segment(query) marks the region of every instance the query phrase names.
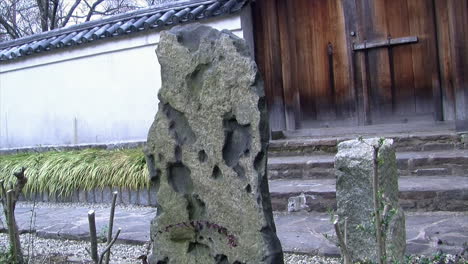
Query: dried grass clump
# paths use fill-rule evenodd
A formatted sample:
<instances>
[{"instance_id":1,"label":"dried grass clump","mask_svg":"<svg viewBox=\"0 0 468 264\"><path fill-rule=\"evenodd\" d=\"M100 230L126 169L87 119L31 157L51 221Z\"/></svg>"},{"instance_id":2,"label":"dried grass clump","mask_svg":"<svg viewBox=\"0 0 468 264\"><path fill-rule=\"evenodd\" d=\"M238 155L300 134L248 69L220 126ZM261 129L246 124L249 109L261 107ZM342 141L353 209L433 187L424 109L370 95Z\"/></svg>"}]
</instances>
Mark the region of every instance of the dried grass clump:
<instances>
[{"instance_id":1,"label":"dried grass clump","mask_svg":"<svg viewBox=\"0 0 468 264\"><path fill-rule=\"evenodd\" d=\"M38 193L58 194L60 196L69 196L74 191L79 189L88 190L107 187L118 187L136 190L137 189L148 188L150 183L144 155L141 149L125 149L113 150L87 149L86 150L70 151L55 151L40 153L31 153L8 155L0 155L0 179L5 179L9 184L14 182L13 172L17 171L22 167L28 168L27 173L28 182L24 189L25 194Z\"/></svg>"}]
</instances>

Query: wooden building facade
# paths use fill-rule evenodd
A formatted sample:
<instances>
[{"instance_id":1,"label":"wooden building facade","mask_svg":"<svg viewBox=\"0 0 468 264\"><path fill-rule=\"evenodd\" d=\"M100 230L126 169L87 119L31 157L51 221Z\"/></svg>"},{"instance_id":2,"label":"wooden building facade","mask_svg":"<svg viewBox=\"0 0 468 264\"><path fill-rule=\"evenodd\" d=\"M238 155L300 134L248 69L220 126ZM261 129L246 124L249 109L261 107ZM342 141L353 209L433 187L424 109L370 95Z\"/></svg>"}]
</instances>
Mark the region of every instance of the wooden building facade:
<instances>
[{"instance_id":1,"label":"wooden building facade","mask_svg":"<svg viewBox=\"0 0 468 264\"><path fill-rule=\"evenodd\" d=\"M270 113L270 123L273 131L328 127L351 126L422 121L432 122L454 120L459 131L467 131L468 124L468 0L258 0L252 3L256 59L264 78Z\"/></svg>"}]
</instances>

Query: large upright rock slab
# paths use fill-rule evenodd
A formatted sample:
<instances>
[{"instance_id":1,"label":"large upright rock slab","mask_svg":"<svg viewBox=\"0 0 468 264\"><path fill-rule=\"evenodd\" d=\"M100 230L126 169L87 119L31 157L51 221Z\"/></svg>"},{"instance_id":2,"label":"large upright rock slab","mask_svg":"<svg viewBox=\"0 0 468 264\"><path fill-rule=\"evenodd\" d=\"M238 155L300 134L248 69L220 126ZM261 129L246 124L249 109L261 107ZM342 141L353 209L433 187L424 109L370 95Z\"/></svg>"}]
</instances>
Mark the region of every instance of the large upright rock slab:
<instances>
[{"instance_id":1,"label":"large upright rock slab","mask_svg":"<svg viewBox=\"0 0 468 264\"><path fill-rule=\"evenodd\" d=\"M337 213L339 217L341 230L344 230L344 219L347 219L347 247L353 260L370 260L378 264L375 221L374 208L373 178L375 172L373 168L377 168L378 185L379 197L386 197L378 200L383 201L378 208L382 215L386 204L389 211L383 219L381 227L384 232L387 260L391 263L403 260L406 246L405 220L403 211L398 202L398 179L395 152L392 139L363 139L345 141L338 145L338 152L335 158L335 165L337 180L336 187Z\"/></svg>"},{"instance_id":2,"label":"large upright rock slab","mask_svg":"<svg viewBox=\"0 0 468 264\"><path fill-rule=\"evenodd\" d=\"M151 264L162 263L184 264L189 263L211 264L244 263L283 263L282 251L273 220L266 172L267 148L269 138L263 86L255 64L249 55L248 48L244 41L226 30L221 32L206 26L194 24L162 32L157 51L158 58L161 65L162 86L159 92L159 109L149 133L145 151L151 179L157 187L158 212L151 227L152 253L149 258Z\"/></svg>"}]
</instances>

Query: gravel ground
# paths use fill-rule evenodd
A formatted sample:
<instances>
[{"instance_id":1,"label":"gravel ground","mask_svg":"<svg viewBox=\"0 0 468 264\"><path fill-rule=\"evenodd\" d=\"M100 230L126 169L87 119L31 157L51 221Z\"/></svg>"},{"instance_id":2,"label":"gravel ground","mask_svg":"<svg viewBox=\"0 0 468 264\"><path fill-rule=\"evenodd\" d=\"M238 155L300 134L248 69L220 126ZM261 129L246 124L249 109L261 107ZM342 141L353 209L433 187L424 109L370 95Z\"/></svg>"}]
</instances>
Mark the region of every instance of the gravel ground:
<instances>
[{"instance_id":1,"label":"gravel ground","mask_svg":"<svg viewBox=\"0 0 468 264\"><path fill-rule=\"evenodd\" d=\"M91 260L86 249L89 248L89 242L57 239L45 239L36 237L34 234L22 234L20 238L22 245L24 255L28 255L28 248L29 250L29 255L35 256L37 263L42 263L41 259L52 257L62 256L62 261L65 256L70 263L90 263ZM147 246L137 245L115 244L112 249L111 263L142 263L137 258L142 255L147 253ZM7 234L0 234L0 252L6 250L6 245L8 245L8 239ZM98 252L101 252L104 248L106 244L100 243ZM50 263L48 261L43 263ZM57 263L63 263L61 262L54 262Z\"/></svg>"},{"instance_id":2,"label":"gravel ground","mask_svg":"<svg viewBox=\"0 0 468 264\"><path fill-rule=\"evenodd\" d=\"M20 237L25 256L28 254L28 249L33 253L34 259L34 263L92 263L86 248L89 248L89 243L85 241L81 241L50 239L39 238L32 234L22 234ZM142 262L136 258L148 252L148 245L135 245L115 244L112 249L112 254L111 263L121 264L140 263ZM285 254L285 264L299 264L322 263L337 264L341 262L336 258L327 258L315 256L292 254ZM7 234L0 234L0 252L5 252L8 244L8 239ZM104 248L104 244L99 244L99 252ZM31 243L34 246L30 247Z\"/></svg>"},{"instance_id":3,"label":"gravel ground","mask_svg":"<svg viewBox=\"0 0 468 264\"><path fill-rule=\"evenodd\" d=\"M30 255L34 256L32 264L47 263L92 263L87 250L89 243L85 241L62 240L54 239L45 239L36 237L34 234L22 234L20 237L25 256ZM135 245L115 244L112 249L112 255L110 263L121 264L143 263L136 258L142 255L148 253L149 245ZM312 256L306 255L285 253L284 258L286 264L337 264L341 263L340 258L329 258L318 256ZM467 258L458 258L452 255L445 255L443 258L431 255L430 259L423 260L418 256L413 256L408 259L406 263L414 264L419 263L423 263L428 264L432 263L443 264L448 263L459 264L468 264ZM8 244L8 239L6 234L0 234L0 252L5 252ZM99 252L104 248L104 244L99 244Z\"/></svg>"}]
</instances>

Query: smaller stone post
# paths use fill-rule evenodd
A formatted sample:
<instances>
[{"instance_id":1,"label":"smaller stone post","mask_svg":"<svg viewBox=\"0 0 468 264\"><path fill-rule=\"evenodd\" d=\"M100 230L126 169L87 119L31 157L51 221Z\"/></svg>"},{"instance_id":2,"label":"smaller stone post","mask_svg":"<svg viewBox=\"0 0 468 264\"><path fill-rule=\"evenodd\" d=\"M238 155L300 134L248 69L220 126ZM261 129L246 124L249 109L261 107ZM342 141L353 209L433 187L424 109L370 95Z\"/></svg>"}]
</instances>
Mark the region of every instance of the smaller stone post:
<instances>
[{"instance_id":1,"label":"smaller stone post","mask_svg":"<svg viewBox=\"0 0 468 264\"><path fill-rule=\"evenodd\" d=\"M339 230L344 234L338 234L346 238L346 249L352 261L367 260L377 263L390 263L403 260L406 246L406 237L404 213L398 202L398 179L395 152L392 139L383 139L374 138L370 139L361 139L345 141L338 145L338 152L335 158L335 167L337 179L336 185L337 207L337 213L339 217ZM346 221L346 228L343 222Z\"/></svg>"}]
</instances>

